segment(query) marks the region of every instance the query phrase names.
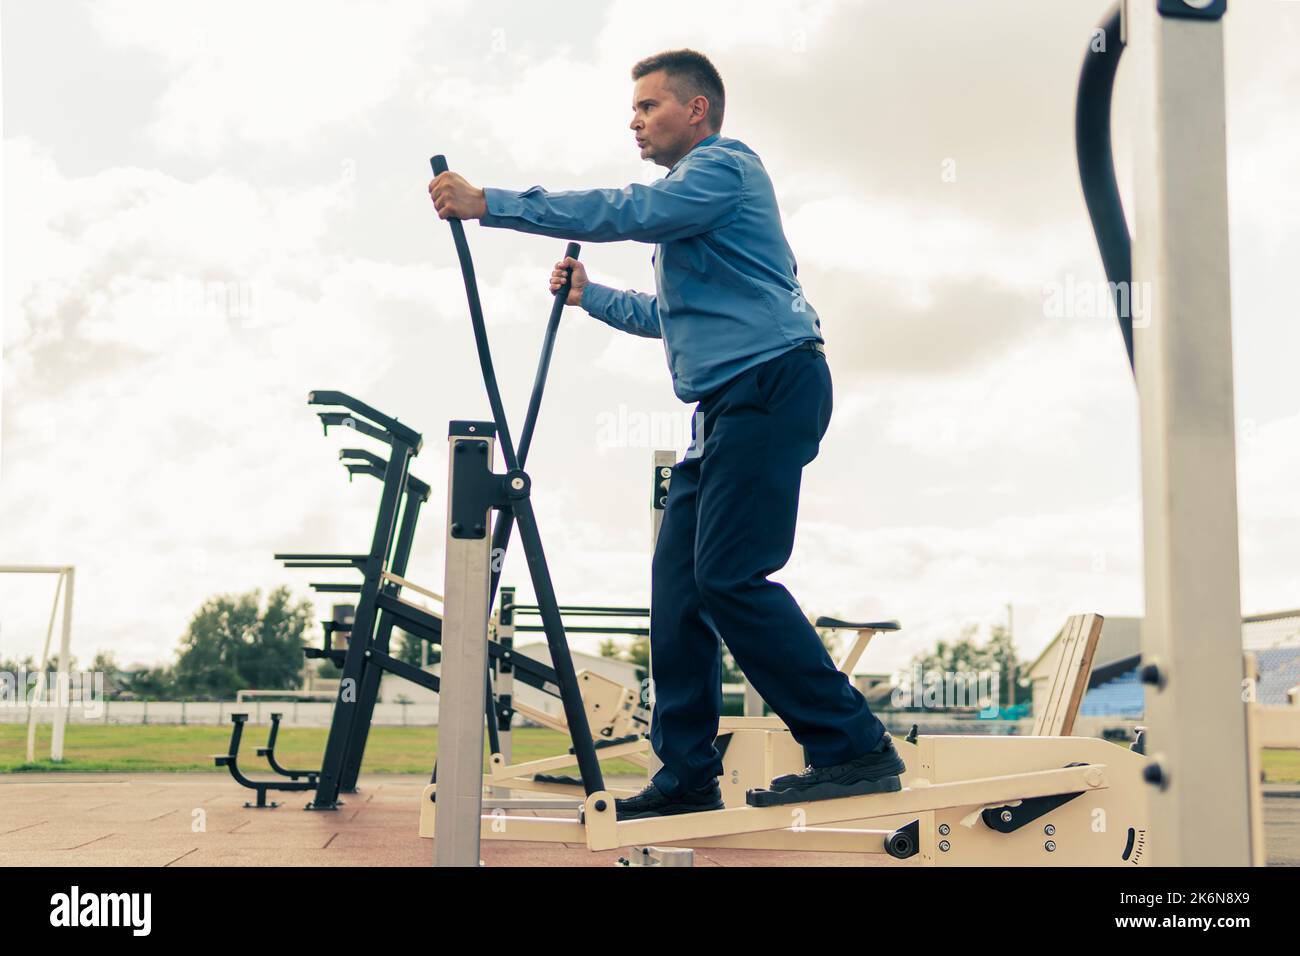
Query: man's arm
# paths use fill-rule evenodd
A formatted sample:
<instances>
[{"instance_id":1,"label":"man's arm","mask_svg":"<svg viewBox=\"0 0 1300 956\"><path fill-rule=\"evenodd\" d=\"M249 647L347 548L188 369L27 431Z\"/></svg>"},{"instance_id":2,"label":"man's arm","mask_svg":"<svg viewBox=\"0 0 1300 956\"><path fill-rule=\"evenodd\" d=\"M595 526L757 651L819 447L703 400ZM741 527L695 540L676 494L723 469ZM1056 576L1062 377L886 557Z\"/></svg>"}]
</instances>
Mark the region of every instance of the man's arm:
<instances>
[{"instance_id":1,"label":"man's arm","mask_svg":"<svg viewBox=\"0 0 1300 956\"><path fill-rule=\"evenodd\" d=\"M613 327L643 337L662 338L656 297L651 294L625 290L616 290L610 287L590 282L583 288L581 305L589 314Z\"/></svg>"},{"instance_id":2,"label":"man's arm","mask_svg":"<svg viewBox=\"0 0 1300 956\"><path fill-rule=\"evenodd\" d=\"M744 183L741 168L719 151L694 159L679 178L666 178L649 185L633 184L623 188L549 192L538 185L520 193L494 188L485 188L486 212L481 218L482 225L574 240L599 242L629 240L657 243L690 237L728 224L738 212Z\"/></svg>"}]
</instances>

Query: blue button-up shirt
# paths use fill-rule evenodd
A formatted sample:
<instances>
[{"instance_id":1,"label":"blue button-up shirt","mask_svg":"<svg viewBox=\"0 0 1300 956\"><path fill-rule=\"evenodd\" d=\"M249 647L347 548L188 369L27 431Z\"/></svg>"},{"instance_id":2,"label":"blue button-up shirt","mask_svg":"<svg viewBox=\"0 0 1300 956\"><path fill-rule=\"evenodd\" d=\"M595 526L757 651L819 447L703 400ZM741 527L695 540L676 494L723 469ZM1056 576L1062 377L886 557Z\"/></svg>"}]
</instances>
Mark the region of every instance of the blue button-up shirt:
<instances>
[{"instance_id":1,"label":"blue button-up shirt","mask_svg":"<svg viewBox=\"0 0 1300 956\"><path fill-rule=\"evenodd\" d=\"M714 134L701 141L658 182L615 189L548 192L537 185L522 192L485 188L487 211L481 224L570 240L603 242L625 240L654 243L655 295L590 283L584 289L582 306L590 315L614 327L636 335L663 339L676 395L684 402L698 401L742 373L809 340L822 341L818 315L806 301L796 279L797 265L784 234L772 183L758 156L742 142Z\"/></svg>"}]
</instances>

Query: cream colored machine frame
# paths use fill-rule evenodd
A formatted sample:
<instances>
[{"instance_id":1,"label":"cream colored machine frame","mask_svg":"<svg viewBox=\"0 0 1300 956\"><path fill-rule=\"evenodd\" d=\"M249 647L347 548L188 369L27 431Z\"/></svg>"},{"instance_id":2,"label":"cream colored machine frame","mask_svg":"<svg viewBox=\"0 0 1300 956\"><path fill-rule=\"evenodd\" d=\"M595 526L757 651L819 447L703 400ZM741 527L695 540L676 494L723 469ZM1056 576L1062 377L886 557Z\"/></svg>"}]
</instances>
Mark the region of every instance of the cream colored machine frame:
<instances>
[{"instance_id":1,"label":"cream colored machine frame","mask_svg":"<svg viewBox=\"0 0 1300 956\"><path fill-rule=\"evenodd\" d=\"M681 816L619 822L613 819L613 793L605 790L586 799L579 814L560 817L520 817L494 812L480 818L481 840L583 843L593 850L659 845L888 854L921 865L1142 865L1149 856L1149 836L1141 790L1143 755L1099 739L1062 736L913 736L895 742L908 768L899 793L760 809L744 805L745 790L766 786L773 776L802 767L802 750L779 719L734 717L721 720L720 735L730 735L721 782L727 810ZM1072 726L1086 683L1103 622L1098 615L1080 615L1068 621L1041 725ZM878 630L859 630L839 666L849 674ZM434 837L436 830L435 786L430 786L422 803L420 836ZM1043 814L1022 821L1028 807Z\"/></svg>"}]
</instances>

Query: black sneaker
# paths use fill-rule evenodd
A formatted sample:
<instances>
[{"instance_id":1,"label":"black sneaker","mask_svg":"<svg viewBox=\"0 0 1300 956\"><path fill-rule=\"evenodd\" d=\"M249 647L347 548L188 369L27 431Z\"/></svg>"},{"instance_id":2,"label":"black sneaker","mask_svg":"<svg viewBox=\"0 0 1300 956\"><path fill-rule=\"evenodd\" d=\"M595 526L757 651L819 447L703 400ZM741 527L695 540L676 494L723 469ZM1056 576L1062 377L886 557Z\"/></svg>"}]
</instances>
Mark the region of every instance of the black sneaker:
<instances>
[{"instance_id":1,"label":"black sneaker","mask_svg":"<svg viewBox=\"0 0 1300 956\"><path fill-rule=\"evenodd\" d=\"M891 737L887 732L873 751L845 763L820 768L809 766L799 773L783 775L773 779L768 790L752 790L747 793L747 800L751 806L768 806L887 792L901 791L900 775L906 770L905 765L892 743Z\"/></svg>"},{"instance_id":2,"label":"black sneaker","mask_svg":"<svg viewBox=\"0 0 1300 956\"><path fill-rule=\"evenodd\" d=\"M718 782L714 780L703 788L687 791L672 797L666 795L652 783L635 796L616 799L616 820L625 820L717 810L725 809Z\"/></svg>"}]
</instances>

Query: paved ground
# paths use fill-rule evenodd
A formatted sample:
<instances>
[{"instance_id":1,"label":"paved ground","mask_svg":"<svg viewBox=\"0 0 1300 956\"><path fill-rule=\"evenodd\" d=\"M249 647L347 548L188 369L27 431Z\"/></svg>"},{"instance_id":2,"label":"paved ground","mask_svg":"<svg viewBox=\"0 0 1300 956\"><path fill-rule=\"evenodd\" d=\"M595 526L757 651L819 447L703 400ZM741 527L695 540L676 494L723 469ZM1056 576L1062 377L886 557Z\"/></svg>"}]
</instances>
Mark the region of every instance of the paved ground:
<instances>
[{"instance_id":1,"label":"paved ground","mask_svg":"<svg viewBox=\"0 0 1300 956\"><path fill-rule=\"evenodd\" d=\"M418 800L425 781L417 776L363 776L360 791L337 813L303 813L304 794L282 794L283 807L275 810L245 810L242 803L251 793L239 790L225 774L24 774L0 776L0 866L49 865L238 866L429 865L433 842L417 838ZM695 854L696 866L908 866L877 855L699 849ZM488 866L610 866L626 850L592 854L582 846L484 842L483 857ZM1300 866L1300 790L1274 787L1266 804L1266 830L1271 862Z\"/></svg>"},{"instance_id":2,"label":"paved ground","mask_svg":"<svg viewBox=\"0 0 1300 956\"><path fill-rule=\"evenodd\" d=\"M417 776L379 775L360 779L360 792L346 798L346 806L334 813L303 812L307 794L281 794L282 807L272 810L243 809L243 802L253 794L239 789L225 774L0 774L0 867L29 865L258 866L428 865L432 858L432 841L418 838L419 799L427 778ZM584 846L484 842L482 856L489 866L609 866L628 851L590 852ZM822 866L903 865L869 855L830 853L782 853L733 849L695 851L696 866Z\"/></svg>"}]
</instances>

